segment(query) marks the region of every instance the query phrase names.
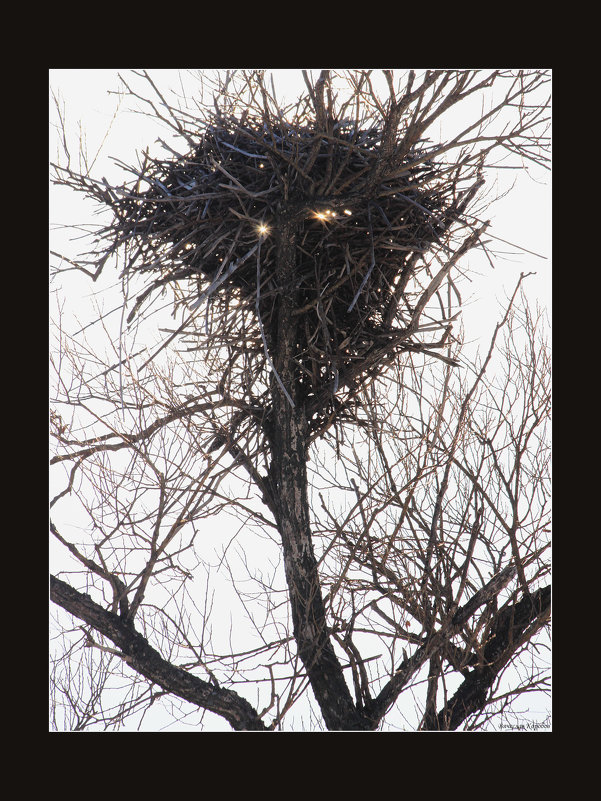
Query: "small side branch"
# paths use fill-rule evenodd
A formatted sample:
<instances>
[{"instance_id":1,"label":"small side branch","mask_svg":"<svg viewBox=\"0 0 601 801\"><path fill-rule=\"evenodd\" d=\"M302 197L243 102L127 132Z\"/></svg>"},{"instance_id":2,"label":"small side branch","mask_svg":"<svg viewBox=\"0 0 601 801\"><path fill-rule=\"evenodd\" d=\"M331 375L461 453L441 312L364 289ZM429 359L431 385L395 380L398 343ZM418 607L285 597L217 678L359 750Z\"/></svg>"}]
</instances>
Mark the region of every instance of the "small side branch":
<instances>
[{"instance_id":1,"label":"small side branch","mask_svg":"<svg viewBox=\"0 0 601 801\"><path fill-rule=\"evenodd\" d=\"M411 657L405 658L395 674L382 690L371 705L368 711L376 719L381 719L396 700L411 678L419 671L426 661L441 651L460 630L462 625L480 608L506 587L515 575L515 567L511 564L497 574L462 607L458 610L452 618L422 644Z\"/></svg>"},{"instance_id":2,"label":"small side branch","mask_svg":"<svg viewBox=\"0 0 601 801\"><path fill-rule=\"evenodd\" d=\"M267 727L249 703L232 690L215 686L164 660L142 635L116 615L96 604L88 595L81 593L58 578L51 576L50 595L52 601L109 639L120 649L123 659L136 671L165 690L193 704L223 717L228 721L234 730L244 730L265 731Z\"/></svg>"}]
</instances>

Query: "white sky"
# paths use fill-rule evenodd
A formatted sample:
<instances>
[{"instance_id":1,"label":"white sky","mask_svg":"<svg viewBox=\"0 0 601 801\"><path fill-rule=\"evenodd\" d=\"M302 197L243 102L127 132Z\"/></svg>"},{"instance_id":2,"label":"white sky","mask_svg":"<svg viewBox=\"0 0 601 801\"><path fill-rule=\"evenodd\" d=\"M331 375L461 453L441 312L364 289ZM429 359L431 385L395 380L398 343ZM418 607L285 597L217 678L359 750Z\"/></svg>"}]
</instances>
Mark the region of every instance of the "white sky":
<instances>
[{"instance_id":1,"label":"white sky","mask_svg":"<svg viewBox=\"0 0 601 801\"><path fill-rule=\"evenodd\" d=\"M496 258L494 272L485 256L478 251L471 252L466 259L473 277L472 298L464 294L463 318L467 340L483 340L483 349L502 313L500 304L512 291L521 272L537 272L527 280L525 288L528 296L550 310L551 290L551 173L535 168L532 173L535 181L522 171L497 170L487 176L487 186L497 177L499 181L498 193L502 194L510 183L516 181L512 191L489 208L484 215L493 222L488 232L526 250L497 242L490 246L506 255ZM121 183L131 178L109 158L114 156L127 164L137 165L136 151L141 152L149 145L160 155L166 155L165 151L153 144L158 136L167 139L168 133L148 116L134 113L126 109L129 100L121 102L119 96L107 94L119 89L118 72L127 77L129 70L54 70L50 71L50 87L64 101L72 158L76 163L80 128L85 137L90 158L103 146L92 171L94 177L106 177L109 182ZM75 259L81 251L82 240L73 238L73 232L56 226L99 222L92 213L96 205L83 202L82 196L61 188L50 186L50 249ZM65 306L66 320L73 314L80 314L83 321L88 322L93 301L106 302L106 310L118 305L119 299L112 290L99 298L93 296L99 287L75 272L68 272L61 281L67 301ZM299 70L273 70L278 98L293 100L306 87ZM160 89L177 88L179 80L177 70L148 70ZM50 96L50 160L55 162L59 137L53 100ZM60 505L64 511L70 507L65 498L55 508L58 518ZM117 275L104 282L105 287L117 284ZM58 491L65 486L63 476L58 479ZM217 722L213 730L222 728ZM225 723L222 730L230 731Z\"/></svg>"},{"instance_id":2,"label":"white sky","mask_svg":"<svg viewBox=\"0 0 601 801\"><path fill-rule=\"evenodd\" d=\"M515 183L508 195L496 201L484 214L493 221L487 232L516 246L495 240L490 246L497 254L494 272L481 251L472 251L462 263L469 267L474 286L464 290L463 320L469 340L489 335L499 317L499 305L512 290L521 272L537 272L525 282L528 296L550 309L551 291L551 174L541 169L529 166L532 178L525 171L493 170L488 173L486 189L490 189L492 199ZM161 155L168 155L155 141L159 136L169 141L165 126L159 127L151 117L127 111L128 100L123 102L115 93L119 87L118 73L130 80L130 70L106 69L105 70L50 70L50 87L64 99L72 158L76 158L80 126L84 134L90 159L102 147L91 174L119 183L132 178L111 160L113 156L128 164L137 165L136 151L141 152L148 145ZM50 187L50 223L85 222L85 208L81 197L67 190ZM272 70L277 94L283 101L295 99L305 88L300 69ZM148 71L161 90L179 89L179 70L157 69ZM76 256L78 242L69 244L61 232L54 230L51 234L51 248L68 256ZM55 160L58 132L51 127L50 140L50 159ZM197 90L198 84L182 70L182 80ZM466 118L460 104L457 108L458 125ZM50 117L52 122L57 118L51 98ZM438 133L434 129L426 133L432 138ZM141 86L141 82L135 79L133 85Z\"/></svg>"}]
</instances>

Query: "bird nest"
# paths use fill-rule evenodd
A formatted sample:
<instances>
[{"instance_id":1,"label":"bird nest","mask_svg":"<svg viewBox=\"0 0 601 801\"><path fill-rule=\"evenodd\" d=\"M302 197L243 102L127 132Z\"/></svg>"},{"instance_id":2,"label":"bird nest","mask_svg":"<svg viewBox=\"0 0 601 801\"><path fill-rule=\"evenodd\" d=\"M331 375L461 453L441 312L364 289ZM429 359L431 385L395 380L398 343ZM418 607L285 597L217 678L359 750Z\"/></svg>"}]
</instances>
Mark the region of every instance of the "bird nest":
<instances>
[{"instance_id":1,"label":"bird nest","mask_svg":"<svg viewBox=\"0 0 601 801\"><path fill-rule=\"evenodd\" d=\"M402 148L397 134L393 158L386 158L383 126L363 129L330 120L326 130L260 118L216 118L199 135L198 144L183 155L172 152L167 160L146 158L133 187L123 187L120 196L110 196L115 216L111 229L113 243L128 243L128 271L152 277L130 314L131 318L151 293L172 283L178 303L196 312L197 330L190 324L184 333L189 338L213 331L213 343L229 347L230 371L241 358L246 375L264 370L276 336L276 309L283 290L278 277L278 225L293 217L298 222L295 243L295 314L299 319L295 357L299 384L307 396L335 395L339 387L366 375L375 360L433 347L412 324L415 307L432 277L426 256L434 250L444 252L452 225L462 221L466 201L460 192L461 170L429 159L426 144Z\"/></svg>"}]
</instances>

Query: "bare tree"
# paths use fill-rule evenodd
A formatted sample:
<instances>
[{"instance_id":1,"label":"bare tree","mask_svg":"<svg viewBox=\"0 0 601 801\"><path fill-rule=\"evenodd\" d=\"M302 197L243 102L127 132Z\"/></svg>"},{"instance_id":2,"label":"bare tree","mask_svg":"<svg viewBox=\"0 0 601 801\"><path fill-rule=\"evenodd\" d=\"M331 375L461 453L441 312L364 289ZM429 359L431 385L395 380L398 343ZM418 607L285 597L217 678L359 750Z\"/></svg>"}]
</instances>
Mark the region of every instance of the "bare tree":
<instances>
[{"instance_id":1,"label":"bare tree","mask_svg":"<svg viewBox=\"0 0 601 801\"><path fill-rule=\"evenodd\" d=\"M385 726L410 697L409 729L475 729L509 713L523 694L548 691L549 557L549 361L543 312L531 310L519 279L482 362L464 357L458 314L468 252L483 248L492 263L482 196L488 169L509 157L512 167L548 163L548 73L534 70L432 70L399 76L383 70L384 92L371 71L304 73L306 92L293 105L282 106L261 71L220 72L213 83L205 74L196 97L167 97L144 70L122 78L125 94L176 134L162 159L145 150L130 179L119 186L94 176L84 157L75 168L68 149L52 168L52 181L90 197L111 214L94 233L91 251L56 268L81 270L97 282L110 264L118 264L128 327L105 354L86 344L86 329L70 335L57 315L52 433L56 448L50 464L65 472L64 486L52 500L51 532L66 560L50 583L56 618L52 668L52 725L56 728L121 727L131 715L140 725L154 704L201 729L198 711L216 713L234 729L374 730ZM150 322L159 298L184 319L163 330L160 344L136 343L137 325ZM445 142L430 139L440 118L478 97L474 118ZM75 499L90 521L77 538L66 534L60 508ZM243 612L231 626L223 612L226 584ZM237 532L223 526L225 516L239 521Z\"/></svg>"}]
</instances>

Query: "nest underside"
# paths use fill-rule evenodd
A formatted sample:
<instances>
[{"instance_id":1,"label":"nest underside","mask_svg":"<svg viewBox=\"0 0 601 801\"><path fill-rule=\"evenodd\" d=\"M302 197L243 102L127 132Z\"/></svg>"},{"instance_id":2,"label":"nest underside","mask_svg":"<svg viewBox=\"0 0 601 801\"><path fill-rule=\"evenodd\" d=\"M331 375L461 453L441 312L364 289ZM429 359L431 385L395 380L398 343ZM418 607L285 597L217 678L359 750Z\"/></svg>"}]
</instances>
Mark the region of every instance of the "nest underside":
<instances>
[{"instance_id":1,"label":"nest underside","mask_svg":"<svg viewBox=\"0 0 601 801\"><path fill-rule=\"evenodd\" d=\"M297 334L298 381L308 395L316 395L327 386L335 393L343 374L359 375L370 371L370 354L391 355L428 346L408 331L416 301L431 278L427 257L434 248L444 252L452 226L464 223L459 182L465 180L458 170L427 159L428 148L412 146L401 156L382 162L380 129L355 130L352 126L330 125L330 136L307 128L222 119L204 130L195 149L166 160L146 160L133 187L125 188L113 204L112 242L128 244L129 259L125 270L153 276L130 317L153 291L176 285L178 303L190 306L206 301L206 316L200 330L206 334L209 309L211 320L220 317L214 340L238 350L246 371L250 370L249 353L261 369L276 337L278 304L283 292L294 291ZM293 217L297 222L294 287L282 286L278 269L278 227Z\"/></svg>"}]
</instances>

